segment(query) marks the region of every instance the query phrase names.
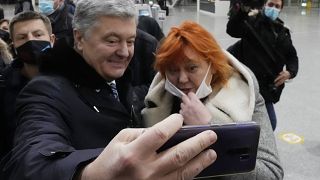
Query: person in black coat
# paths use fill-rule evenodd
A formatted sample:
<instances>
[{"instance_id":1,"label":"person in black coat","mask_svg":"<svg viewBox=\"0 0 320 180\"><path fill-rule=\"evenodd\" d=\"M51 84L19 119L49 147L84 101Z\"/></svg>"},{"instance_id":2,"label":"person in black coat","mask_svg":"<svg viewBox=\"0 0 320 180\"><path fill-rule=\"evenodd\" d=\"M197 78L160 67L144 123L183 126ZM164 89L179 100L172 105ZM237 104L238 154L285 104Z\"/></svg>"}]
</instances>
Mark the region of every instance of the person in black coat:
<instances>
[{"instance_id":1,"label":"person in black coat","mask_svg":"<svg viewBox=\"0 0 320 180\"><path fill-rule=\"evenodd\" d=\"M134 125L135 112L131 111L135 105L132 100L131 73L127 68L134 52L134 42L136 35L136 10L133 2L125 0L106 0L102 1L90 0L78 0L74 18L74 43L70 46L62 40L56 42L54 48L47 50L42 58L41 75L34 78L27 84L18 97L16 106L18 125L15 135L14 146L11 152L11 156L6 156L0 163L1 172L0 179L26 179L33 180L44 179L48 180L93 179L191 179L216 159L216 154L212 149L204 150L210 145L216 141L216 134L211 131L204 132L174 147L170 150L157 154L157 150L182 126L183 120L181 115L173 115L156 125L147 129L123 129ZM113 86L117 87L117 93Z\"/></svg>"},{"instance_id":2,"label":"person in black coat","mask_svg":"<svg viewBox=\"0 0 320 180\"><path fill-rule=\"evenodd\" d=\"M73 15L75 10L75 2L74 4L73 0L65 0L68 10L69 13Z\"/></svg>"},{"instance_id":3,"label":"person in black coat","mask_svg":"<svg viewBox=\"0 0 320 180\"><path fill-rule=\"evenodd\" d=\"M132 59L129 65L130 70L132 79L131 80L131 84L134 90L132 95L133 99L136 103L135 107L137 112L140 112L144 107L144 99L148 91L150 85L156 73L153 67L154 65L156 49L157 49L158 41L154 37L147 33L139 29L137 29L136 37L134 45L135 46L134 50L134 54ZM142 122L139 121L140 127Z\"/></svg>"},{"instance_id":4,"label":"person in black coat","mask_svg":"<svg viewBox=\"0 0 320 180\"><path fill-rule=\"evenodd\" d=\"M17 54L17 58L3 70L3 74L0 79L0 121L2 130L0 131L1 135L0 156L0 160L12 148L14 131L16 127L16 122L14 118L16 99L21 90L38 72L38 64L37 57L40 53L42 49L53 45L55 39L50 25L50 20L45 16L33 11L26 11L15 15L12 19L9 27L13 45Z\"/></svg>"},{"instance_id":5,"label":"person in black coat","mask_svg":"<svg viewBox=\"0 0 320 180\"><path fill-rule=\"evenodd\" d=\"M0 20L5 18L4 14L4 10L1 6L0 4Z\"/></svg>"},{"instance_id":6,"label":"person in black coat","mask_svg":"<svg viewBox=\"0 0 320 180\"><path fill-rule=\"evenodd\" d=\"M28 11L34 11L34 8L32 4L32 0L18 0L16 3L14 13L15 15L21 12Z\"/></svg>"},{"instance_id":7,"label":"person in black coat","mask_svg":"<svg viewBox=\"0 0 320 180\"><path fill-rule=\"evenodd\" d=\"M253 71L258 80L260 91L265 100L266 105L273 129L276 129L276 116L273 105L279 101L282 90L286 81L295 77L298 71L298 59L296 50L292 43L291 37L289 29L285 27L283 22L278 17L280 12L283 7L283 0L268 0L262 9L258 7L252 8L248 5L235 2L229 12L230 16L227 26L227 32L231 37L241 38L241 40L232 45L228 49L232 54Z\"/></svg>"},{"instance_id":8,"label":"person in black coat","mask_svg":"<svg viewBox=\"0 0 320 180\"><path fill-rule=\"evenodd\" d=\"M161 28L158 23L154 18L147 16L139 16L138 24L137 28L142 30L148 33L154 37L159 41L164 37L164 35Z\"/></svg>"}]
</instances>

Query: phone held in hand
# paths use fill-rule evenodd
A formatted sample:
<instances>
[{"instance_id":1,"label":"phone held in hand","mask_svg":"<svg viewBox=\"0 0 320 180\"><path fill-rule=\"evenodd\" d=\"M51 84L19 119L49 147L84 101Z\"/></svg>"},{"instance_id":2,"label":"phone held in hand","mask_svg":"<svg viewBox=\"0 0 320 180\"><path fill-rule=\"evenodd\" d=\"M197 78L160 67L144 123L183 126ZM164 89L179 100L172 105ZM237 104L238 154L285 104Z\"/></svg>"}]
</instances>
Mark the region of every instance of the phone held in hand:
<instances>
[{"instance_id":1,"label":"phone held in hand","mask_svg":"<svg viewBox=\"0 0 320 180\"><path fill-rule=\"evenodd\" d=\"M203 131L208 130L213 130L217 135L217 140L214 144L208 147L214 149L217 154L217 158L215 162L201 172L196 178L205 178L213 176L220 176L233 174L250 172L255 168L258 144L259 143L260 127L256 122L252 121L243 122L218 125L214 124L212 125L190 126L184 126L157 151L160 152L172 147L187 139L192 137L198 134Z\"/></svg>"}]
</instances>

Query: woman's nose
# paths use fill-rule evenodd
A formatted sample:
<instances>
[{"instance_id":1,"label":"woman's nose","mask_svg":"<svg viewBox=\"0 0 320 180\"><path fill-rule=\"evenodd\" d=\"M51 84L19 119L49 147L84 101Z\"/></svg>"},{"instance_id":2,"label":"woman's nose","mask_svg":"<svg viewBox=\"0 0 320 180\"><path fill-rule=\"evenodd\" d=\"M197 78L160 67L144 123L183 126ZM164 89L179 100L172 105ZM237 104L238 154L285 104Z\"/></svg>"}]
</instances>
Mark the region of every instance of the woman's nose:
<instances>
[{"instance_id":1,"label":"woman's nose","mask_svg":"<svg viewBox=\"0 0 320 180\"><path fill-rule=\"evenodd\" d=\"M188 78L187 74L183 71L182 70L179 74L178 81L180 83L184 83L188 82Z\"/></svg>"}]
</instances>

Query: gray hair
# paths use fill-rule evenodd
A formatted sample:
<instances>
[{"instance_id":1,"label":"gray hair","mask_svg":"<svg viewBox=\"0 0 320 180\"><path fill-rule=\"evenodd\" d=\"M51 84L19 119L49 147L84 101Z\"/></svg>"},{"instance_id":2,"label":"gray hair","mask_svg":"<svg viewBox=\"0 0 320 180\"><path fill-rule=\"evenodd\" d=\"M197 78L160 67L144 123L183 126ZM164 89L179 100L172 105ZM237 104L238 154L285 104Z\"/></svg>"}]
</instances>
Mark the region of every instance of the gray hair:
<instances>
[{"instance_id":1,"label":"gray hair","mask_svg":"<svg viewBox=\"0 0 320 180\"><path fill-rule=\"evenodd\" d=\"M99 18L104 16L117 17L127 19L133 18L137 21L137 12L135 8L135 5L132 0L77 0L76 5L76 7L73 20L73 28L79 31L84 34L86 34L95 24Z\"/></svg>"}]
</instances>

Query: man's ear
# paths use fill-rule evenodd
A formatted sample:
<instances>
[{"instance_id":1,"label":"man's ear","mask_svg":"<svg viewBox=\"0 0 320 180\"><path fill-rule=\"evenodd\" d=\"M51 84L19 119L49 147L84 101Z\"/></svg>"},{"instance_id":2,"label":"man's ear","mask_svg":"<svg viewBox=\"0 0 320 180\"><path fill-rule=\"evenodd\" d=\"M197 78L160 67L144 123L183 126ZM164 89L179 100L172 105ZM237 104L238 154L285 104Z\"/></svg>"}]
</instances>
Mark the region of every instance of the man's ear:
<instances>
[{"instance_id":1,"label":"man's ear","mask_svg":"<svg viewBox=\"0 0 320 180\"><path fill-rule=\"evenodd\" d=\"M56 38L54 34L51 34L50 37L50 42L52 48L55 42Z\"/></svg>"},{"instance_id":2,"label":"man's ear","mask_svg":"<svg viewBox=\"0 0 320 180\"><path fill-rule=\"evenodd\" d=\"M80 51L82 51L82 47L83 49L82 45L83 37L84 39L83 35L79 30L75 29L73 30L74 38L74 44L76 49Z\"/></svg>"}]
</instances>

